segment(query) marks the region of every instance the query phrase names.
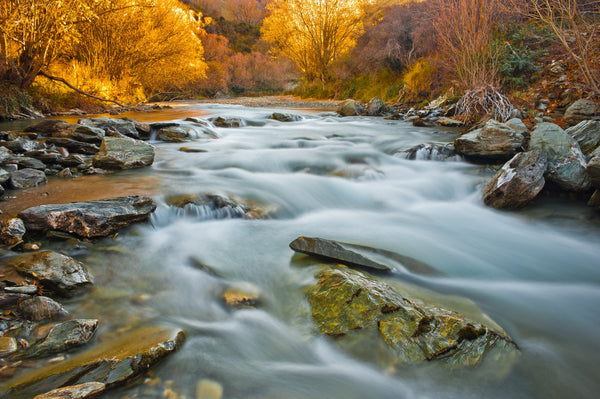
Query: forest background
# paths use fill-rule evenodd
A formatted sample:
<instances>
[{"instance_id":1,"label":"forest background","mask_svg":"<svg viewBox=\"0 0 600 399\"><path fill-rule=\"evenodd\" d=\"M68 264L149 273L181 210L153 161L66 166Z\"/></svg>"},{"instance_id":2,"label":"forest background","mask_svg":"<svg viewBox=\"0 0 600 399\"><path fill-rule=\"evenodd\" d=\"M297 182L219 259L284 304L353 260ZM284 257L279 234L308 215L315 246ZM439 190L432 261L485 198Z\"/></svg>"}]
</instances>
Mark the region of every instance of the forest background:
<instances>
[{"instance_id":1,"label":"forest background","mask_svg":"<svg viewBox=\"0 0 600 399\"><path fill-rule=\"evenodd\" d=\"M353 98L366 101L376 96L390 102L425 105L441 96L447 99L471 98L474 109L490 101L509 101L518 106L538 107L541 101L546 109L562 107L581 97L596 98L600 95L600 0L220 0L5 0L0 5L0 118L7 118L33 108L45 113L76 108L91 112L109 104L136 104L153 100L189 99L244 95L294 94L306 98Z\"/></svg>"}]
</instances>

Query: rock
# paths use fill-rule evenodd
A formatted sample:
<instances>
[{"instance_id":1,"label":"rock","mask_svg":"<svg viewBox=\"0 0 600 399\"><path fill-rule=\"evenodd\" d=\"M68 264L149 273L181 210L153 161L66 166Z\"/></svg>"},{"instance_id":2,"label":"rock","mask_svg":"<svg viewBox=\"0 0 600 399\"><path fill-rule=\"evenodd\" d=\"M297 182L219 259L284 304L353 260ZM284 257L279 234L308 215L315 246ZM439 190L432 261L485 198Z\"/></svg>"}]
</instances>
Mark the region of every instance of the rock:
<instances>
[{"instance_id":1,"label":"rock","mask_svg":"<svg viewBox=\"0 0 600 399\"><path fill-rule=\"evenodd\" d=\"M98 153L99 149L96 145L75 140L63 138L53 138L46 141L47 144L55 145L59 147L63 147L67 149L72 152L81 154L92 155Z\"/></svg>"},{"instance_id":2,"label":"rock","mask_svg":"<svg viewBox=\"0 0 600 399\"><path fill-rule=\"evenodd\" d=\"M11 151L5 147L1 146L3 147L0 147L0 164L4 164L12 159L12 151Z\"/></svg>"},{"instance_id":3,"label":"rock","mask_svg":"<svg viewBox=\"0 0 600 399\"><path fill-rule=\"evenodd\" d=\"M94 167L109 169L123 169L140 168L150 166L154 161L155 151L153 146L142 141L128 138L105 137L102 142L99 152L94 156L93 163Z\"/></svg>"},{"instance_id":4,"label":"rock","mask_svg":"<svg viewBox=\"0 0 600 399\"><path fill-rule=\"evenodd\" d=\"M438 274L431 266L412 258L389 251L353 244L313 237L306 237L300 236L288 245L292 250L310 255L321 257L350 266L383 271L400 270L405 269L414 272L424 274Z\"/></svg>"},{"instance_id":5,"label":"rock","mask_svg":"<svg viewBox=\"0 0 600 399\"><path fill-rule=\"evenodd\" d=\"M46 119L35 122L27 127L24 131L27 132L34 132L46 137L70 137L75 129L75 126L68 123L62 120L54 119Z\"/></svg>"},{"instance_id":6,"label":"rock","mask_svg":"<svg viewBox=\"0 0 600 399\"><path fill-rule=\"evenodd\" d=\"M24 223L21 219L17 218L12 218L4 224L0 233L0 239L3 244L11 246L22 242L22 239L26 232L26 229Z\"/></svg>"},{"instance_id":7,"label":"rock","mask_svg":"<svg viewBox=\"0 0 600 399\"><path fill-rule=\"evenodd\" d=\"M462 157L456 153L453 144L447 144L443 145L437 144L420 144L405 151L394 154L395 157L411 160L423 160L446 161L457 161L462 160Z\"/></svg>"},{"instance_id":8,"label":"rock","mask_svg":"<svg viewBox=\"0 0 600 399\"><path fill-rule=\"evenodd\" d=\"M526 205L537 196L544 186L545 183L544 176L547 166L547 159L543 152L539 150L534 150L529 152L517 154L501 168L499 172L486 184L483 190L483 200L486 205L496 208L518 208Z\"/></svg>"},{"instance_id":9,"label":"rock","mask_svg":"<svg viewBox=\"0 0 600 399\"><path fill-rule=\"evenodd\" d=\"M38 150L44 148L44 145L39 142L30 140L24 137L20 137L14 140L2 143L2 145L11 151L17 153L24 153L30 151Z\"/></svg>"},{"instance_id":10,"label":"rock","mask_svg":"<svg viewBox=\"0 0 600 399\"><path fill-rule=\"evenodd\" d=\"M224 118L220 116L216 117L214 117L209 119L215 126L223 128L235 128L244 126L245 124L243 120L239 118L234 118L230 117Z\"/></svg>"},{"instance_id":11,"label":"rock","mask_svg":"<svg viewBox=\"0 0 600 399\"><path fill-rule=\"evenodd\" d=\"M18 156L13 158L13 159L16 163L20 169L27 169L25 168L40 170L45 170L46 166L43 162L37 159L24 156Z\"/></svg>"},{"instance_id":12,"label":"rock","mask_svg":"<svg viewBox=\"0 0 600 399\"><path fill-rule=\"evenodd\" d=\"M34 285L23 285L19 286L5 287L4 290L5 292L32 295L38 293L39 287L38 287Z\"/></svg>"},{"instance_id":13,"label":"rock","mask_svg":"<svg viewBox=\"0 0 600 399\"><path fill-rule=\"evenodd\" d=\"M34 296L20 301L17 305L18 312L27 320L37 321L60 320L66 318L69 314L59 303L50 298L43 296Z\"/></svg>"},{"instance_id":14,"label":"rock","mask_svg":"<svg viewBox=\"0 0 600 399\"><path fill-rule=\"evenodd\" d=\"M127 117L124 117L120 120L133 123L141 139L145 140L150 138L152 130L149 124L140 122Z\"/></svg>"},{"instance_id":15,"label":"rock","mask_svg":"<svg viewBox=\"0 0 600 399\"><path fill-rule=\"evenodd\" d=\"M157 137L163 141L172 142L184 142L184 141L196 139L204 137L217 138L217 136L213 129L207 126L203 126L200 124L188 124L178 123L174 126L169 126L158 129Z\"/></svg>"},{"instance_id":16,"label":"rock","mask_svg":"<svg viewBox=\"0 0 600 399\"><path fill-rule=\"evenodd\" d=\"M106 386L104 383L94 382L89 382L87 383L65 387L53 390L49 392L35 396L34 399L82 399L91 398L96 396L104 391Z\"/></svg>"},{"instance_id":17,"label":"rock","mask_svg":"<svg viewBox=\"0 0 600 399\"><path fill-rule=\"evenodd\" d=\"M361 106L355 101L351 99L347 99L338 106L337 111L338 114L344 117L349 116L357 116L362 114L363 110Z\"/></svg>"},{"instance_id":18,"label":"rock","mask_svg":"<svg viewBox=\"0 0 600 399\"><path fill-rule=\"evenodd\" d=\"M5 336L0 336L0 358L4 358L9 356L17 352L18 348L16 340L14 338Z\"/></svg>"},{"instance_id":19,"label":"rock","mask_svg":"<svg viewBox=\"0 0 600 399\"><path fill-rule=\"evenodd\" d=\"M86 344L93 337L98 325L98 320L90 319L81 319L77 320L71 320L55 325L43 341L31 346L23 353L22 357L35 358L43 357L58 353L67 351L73 348Z\"/></svg>"},{"instance_id":20,"label":"rock","mask_svg":"<svg viewBox=\"0 0 600 399\"><path fill-rule=\"evenodd\" d=\"M244 282L240 282L227 287L220 297L228 307L239 309L244 308L256 308L262 305L263 302L260 288L252 284Z\"/></svg>"},{"instance_id":21,"label":"rock","mask_svg":"<svg viewBox=\"0 0 600 399\"><path fill-rule=\"evenodd\" d=\"M159 326L151 326L141 328L122 335L117 338L103 342L87 351L74 356L61 362L42 367L21 375L3 384L0 388L0 398L32 397L52 389L93 381L105 384L107 389L132 379L139 375L147 372L150 368L180 347L185 339L185 333L178 329Z\"/></svg>"},{"instance_id":22,"label":"rock","mask_svg":"<svg viewBox=\"0 0 600 399\"><path fill-rule=\"evenodd\" d=\"M24 221L28 230L56 230L74 234L87 238L107 236L113 234L118 230L133 223L146 220L157 207L149 197L129 196L112 199L83 202L78 202L67 204L58 204L44 205L27 209L19 213L19 217Z\"/></svg>"},{"instance_id":23,"label":"rock","mask_svg":"<svg viewBox=\"0 0 600 399\"><path fill-rule=\"evenodd\" d=\"M566 132L568 134L577 141L584 155L588 155L600 146L600 121L585 120L574 126L567 129Z\"/></svg>"},{"instance_id":24,"label":"rock","mask_svg":"<svg viewBox=\"0 0 600 399\"><path fill-rule=\"evenodd\" d=\"M341 347L379 363L386 367L407 364L417 364L429 361L441 362L453 368L479 365L484 360L510 363L520 354L516 345L502 330L497 331L451 310L420 303L399 293L387 284L375 280L360 272L345 268L325 268L316 275L318 283L309 289L307 294L315 324L320 332L333 338Z\"/></svg>"},{"instance_id":25,"label":"rock","mask_svg":"<svg viewBox=\"0 0 600 399\"><path fill-rule=\"evenodd\" d=\"M464 126L464 122L446 117L440 117L437 121L438 124L445 127L460 127Z\"/></svg>"},{"instance_id":26,"label":"rock","mask_svg":"<svg viewBox=\"0 0 600 399\"><path fill-rule=\"evenodd\" d=\"M10 180L10 172L7 171L3 169L0 169L0 184L3 184Z\"/></svg>"},{"instance_id":27,"label":"rock","mask_svg":"<svg viewBox=\"0 0 600 399\"><path fill-rule=\"evenodd\" d=\"M280 121L278 122L292 122L301 121L303 118L299 115L292 114L288 113L282 113L276 112L271 115L270 115L268 119Z\"/></svg>"},{"instance_id":28,"label":"rock","mask_svg":"<svg viewBox=\"0 0 600 399\"><path fill-rule=\"evenodd\" d=\"M119 118L100 117L96 118L87 118L81 119L77 122L81 125L97 128L104 130L107 135L111 132L116 132L122 135L137 139L141 138L140 134L136 128L136 124L129 119Z\"/></svg>"},{"instance_id":29,"label":"rock","mask_svg":"<svg viewBox=\"0 0 600 399\"><path fill-rule=\"evenodd\" d=\"M511 158L518 152L522 151L526 145L526 137L524 133L516 131L508 125L494 120L489 120L483 127L464 134L458 137L454 143L457 152L468 158L479 160L507 160Z\"/></svg>"},{"instance_id":30,"label":"rock","mask_svg":"<svg viewBox=\"0 0 600 399\"><path fill-rule=\"evenodd\" d=\"M203 380L198 381L196 389L196 399L222 399L223 395L223 386L219 383L215 381L206 379L201 379Z\"/></svg>"},{"instance_id":31,"label":"rock","mask_svg":"<svg viewBox=\"0 0 600 399\"><path fill-rule=\"evenodd\" d=\"M99 128L81 125L77 125L77 126L73 133L73 139L83 142L95 144L100 144L105 136L105 131Z\"/></svg>"},{"instance_id":32,"label":"rock","mask_svg":"<svg viewBox=\"0 0 600 399\"><path fill-rule=\"evenodd\" d=\"M17 189L22 189L32 187L34 187L45 184L47 180L46 176L43 171L38 170L29 168L25 168L27 169L18 170L12 173L10 177L10 184L12 188Z\"/></svg>"},{"instance_id":33,"label":"rock","mask_svg":"<svg viewBox=\"0 0 600 399\"><path fill-rule=\"evenodd\" d=\"M590 159L586 167L586 173L590 180L592 185L595 187L600 188L600 147L590 154Z\"/></svg>"},{"instance_id":34,"label":"rock","mask_svg":"<svg viewBox=\"0 0 600 399\"><path fill-rule=\"evenodd\" d=\"M185 147L181 147L180 146L179 151L189 153L206 153L207 151L207 150L199 148Z\"/></svg>"},{"instance_id":35,"label":"rock","mask_svg":"<svg viewBox=\"0 0 600 399\"><path fill-rule=\"evenodd\" d=\"M419 117L415 117L410 121L412 121L412 125L416 127L433 127L434 125L433 123L423 118Z\"/></svg>"},{"instance_id":36,"label":"rock","mask_svg":"<svg viewBox=\"0 0 600 399\"><path fill-rule=\"evenodd\" d=\"M592 207L599 211L600 211L600 189L596 189L590 198L588 204L586 204L590 207Z\"/></svg>"},{"instance_id":37,"label":"rock","mask_svg":"<svg viewBox=\"0 0 600 399\"><path fill-rule=\"evenodd\" d=\"M70 257L51 251L40 251L21 255L7 261L7 264L13 267L19 272L37 280L48 291L64 296L72 296L77 292L86 287L93 285L93 278L90 272L86 266Z\"/></svg>"},{"instance_id":38,"label":"rock","mask_svg":"<svg viewBox=\"0 0 600 399\"><path fill-rule=\"evenodd\" d=\"M600 105L596 102L590 100L580 99L568 107L565 113L564 117L565 121L571 125L576 125L580 122L586 120L599 119L600 115Z\"/></svg>"},{"instance_id":39,"label":"rock","mask_svg":"<svg viewBox=\"0 0 600 399\"><path fill-rule=\"evenodd\" d=\"M366 114L369 116L380 116L385 110L385 105L382 99L378 97L374 97L369 101L367 105Z\"/></svg>"},{"instance_id":40,"label":"rock","mask_svg":"<svg viewBox=\"0 0 600 399\"><path fill-rule=\"evenodd\" d=\"M527 127L520 118L512 118L505 122L505 124L515 131L518 134L526 136L528 135L528 129Z\"/></svg>"},{"instance_id":41,"label":"rock","mask_svg":"<svg viewBox=\"0 0 600 399\"><path fill-rule=\"evenodd\" d=\"M50 165L55 163L62 158L62 154L59 151L46 149L37 150L28 152L24 154L26 157L30 157ZM18 157L14 159L21 164ZM39 168L33 167L35 170Z\"/></svg>"},{"instance_id":42,"label":"rock","mask_svg":"<svg viewBox=\"0 0 600 399\"><path fill-rule=\"evenodd\" d=\"M545 177L547 181L557 185L560 189L568 191L584 191L590 188L590 182L585 172L586 166L586 161L576 141L563 131L559 126L549 123L542 123L535 126L531 134L531 139L529 145L530 150L538 149L545 153L548 163Z\"/></svg>"}]
</instances>

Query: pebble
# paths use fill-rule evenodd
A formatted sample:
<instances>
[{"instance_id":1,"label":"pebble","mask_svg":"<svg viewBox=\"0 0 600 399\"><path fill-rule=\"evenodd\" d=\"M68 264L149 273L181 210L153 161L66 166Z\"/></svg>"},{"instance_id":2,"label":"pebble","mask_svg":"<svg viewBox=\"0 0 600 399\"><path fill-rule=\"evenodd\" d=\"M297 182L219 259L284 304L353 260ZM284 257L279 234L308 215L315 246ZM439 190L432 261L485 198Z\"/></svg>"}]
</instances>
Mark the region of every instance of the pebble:
<instances>
[{"instance_id":1,"label":"pebble","mask_svg":"<svg viewBox=\"0 0 600 399\"><path fill-rule=\"evenodd\" d=\"M223 396L223 386L219 383L215 381L207 379L203 379L198 381L197 385L196 396L197 399L221 399Z\"/></svg>"}]
</instances>

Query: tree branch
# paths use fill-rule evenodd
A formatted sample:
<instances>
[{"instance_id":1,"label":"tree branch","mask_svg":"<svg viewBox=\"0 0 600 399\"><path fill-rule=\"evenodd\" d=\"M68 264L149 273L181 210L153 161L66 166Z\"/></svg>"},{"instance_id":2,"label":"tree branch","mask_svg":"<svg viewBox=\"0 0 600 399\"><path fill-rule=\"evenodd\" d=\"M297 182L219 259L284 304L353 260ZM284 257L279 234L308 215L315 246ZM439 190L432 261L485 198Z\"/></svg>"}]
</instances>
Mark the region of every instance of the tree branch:
<instances>
[{"instance_id":1,"label":"tree branch","mask_svg":"<svg viewBox=\"0 0 600 399\"><path fill-rule=\"evenodd\" d=\"M59 77L55 77L41 71L37 74L47 78L53 81L59 82L65 85L75 91L81 94L100 101L113 103L121 107L126 108L130 106L118 102L114 100L107 99L100 97L94 95L81 90L75 87L68 82L64 79Z\"/></svg>"}]
</instances>

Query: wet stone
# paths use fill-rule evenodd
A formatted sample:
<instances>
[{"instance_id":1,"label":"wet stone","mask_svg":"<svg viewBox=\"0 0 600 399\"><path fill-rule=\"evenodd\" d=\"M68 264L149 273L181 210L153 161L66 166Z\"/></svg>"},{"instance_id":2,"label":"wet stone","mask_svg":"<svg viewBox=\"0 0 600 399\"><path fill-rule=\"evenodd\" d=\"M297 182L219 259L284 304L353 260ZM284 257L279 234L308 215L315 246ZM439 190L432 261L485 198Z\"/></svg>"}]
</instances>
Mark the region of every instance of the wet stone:
<instances>
[{"instance_id":1,"label":"wet stone","mask_svg":"<svg viewBox=\"0 0 600 399\"><path fill-rule=\"evenodd\" d=\"M9 172L4 169L0 169L0 184L3 184L7 182L10 178L10 172Z\"/></svg>"},{"instance_id":2,"label":"wet stone","mask_svg":"<svg viewBox=\"0 0 600 399\"><path fill-rule=\"evenodd\" d=\"M17 218L13 218L5 222L0 233L0 240L3 244L8 245L14 245L22 242L22 239L26 232L25 226L22 220Z\"/></svg>"},{"instance_id":3,"label":"wet stone","mask_svg":"<svg viewBox=\"0 0 600 399\"><path fill-rule=\"evenodd\" d=\"M245 282L238 282L226 288L221 297L225 305L231 308L239 309L248 308L256 308L261 306L264 301L262 298L262 292L258 286Z\"/></svg>"},{"instance_id":4,"label":"wet stone","mask_svg":"<svg viewBox=\"0 0 600 399\"><path fill-rule=\"evenodd\" d=\"M153 146L142 141L128 138L110 137L105 137L102 142L100 150L95 156L93 162L94 167L109 169L125 169L140 168L150 166L154 161L155 151Z\"/></svg>"},{"instance_id":5,"label":"wet stone","mask_svg":"<svg viewBox=\"0 0 600 399\"><path fill-rule=\"evenodd\" d=\"M72 152L80 154L93 155L97 153L100 149L96 145L75 140L63 138L54 138L49 140L45 143L55 145L59 147L63 147L67 149Z\"/></svg>"},{"instance_id":6,"label":"wet stone","mask_svg":"<svg viewBox=\"0 0 600 399\"><path fill-rule=\"evenodd\" d=\"M270 115L268 119L276 120L280 122L292 122L301 121L303 118L299 115L284 113L283 113L276 112L271 115Z\"/></svg>"},{"instance_id":7,"label":"wet stone","mask_svg":"<svg viewBox=\"0 0 600 399\"><path fill-rule=\"evenodd\" d=\"M146 220L157 207L149 197L129 196L112 199L84 202L78 202L67 204L58 204L46 205L30 208L19 213L19 217L24 221L28 230L56 230L89 238L107 236L130 224Z\"/></svg>"},{"instance_id":8,"label":"wet stone","mask_svg":"<svg viewBox=\"0 0 600 399\"><path fill-rule=\"evenodd\" d=\"M57 353L66 351L85 344L93 337L98 325L98 320L90 319L79 319L77 320L71 320L55 325L44 340L30 347L25 351L24 356L29 357L39 357L48 356Z\"/></svg>"},{"instance_id":9,"label":"wet stone","mask_svg":"<svg viewBox=\"0 0 600 399\"><path fill-rule=\"evenodd\" d=\"M70 358L59 363L40 368L21 375L7 382L0 387L0 398L22 399L27 398L59 388L94 381L105 384L107 389L130 380L143 373L147 372L150 368L170 354L179 349L185 339L185 333L178 329L160 326L149 326L140 328L114 339L106 341Z\"/></svg>"},{"instance_id":10,"label":"wet stone","mask_svg":"<svg viewBox=\"0 0 600 399\"><path fill-rule=\"evenodd\" d=\"M12 188L17 189L22 189L32 187L34 187L45 184L47 180L46 176L43 171L38 170L34 169L26 168L27 169L18 170L12 173L11 172L10 183Z\"/></svg>"},{"instance_id":11,"label":"wet stone","mask_svg":"<svg viewBox=\"0 0 600 399\"><path fill-rule=\"evenodd\" d=\"M59 303L50 298L43 296L36 296L20 301L17 306L17 310L25 319L33 321L52 320L60 320L66 318L69 314Z\"/></svg>"},{"instance_id":12,"label":"wet stone","mask_svg":"<svg viewBox=\"0 0 600 399\"><path fill-rule=\"evenodd\" d=\"M64 296L72 296L82 289L87 287L93 284L93 278L86 266L70 257L51 251L41 251L32 253L25 254L9 260L7 263L13 267L19 272L36 279L43 286L45 290Z\"/></svg>"},{"instance_id":13,"label":"wet stone","mask_svg":"<svg viewBox=\"0 0 600 399\"><path fill-rule=\"evenodd\" d=\"M96 382L88 382L88 383L60 388L46 393L35 396L34 399L84 399L94 397L103 392L104 392L106 386L104 383Z\"/></svg>"},{"instance_id":14,"label":"wet stone","mask_svg":"<svg viewBox=\"0 0 600 399\"><path fill-rule=\"evenodd\" d=\"M15 339L11 337L2 336L1 338L0 336L0 358L4 357L9 356L17 352L18 348L17 343Z\"/></svg>"}]
</instances>

